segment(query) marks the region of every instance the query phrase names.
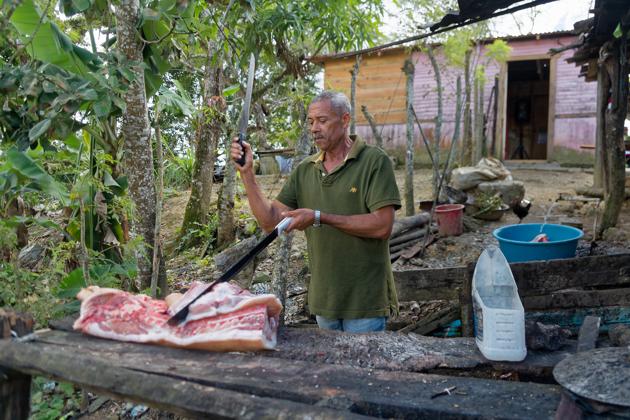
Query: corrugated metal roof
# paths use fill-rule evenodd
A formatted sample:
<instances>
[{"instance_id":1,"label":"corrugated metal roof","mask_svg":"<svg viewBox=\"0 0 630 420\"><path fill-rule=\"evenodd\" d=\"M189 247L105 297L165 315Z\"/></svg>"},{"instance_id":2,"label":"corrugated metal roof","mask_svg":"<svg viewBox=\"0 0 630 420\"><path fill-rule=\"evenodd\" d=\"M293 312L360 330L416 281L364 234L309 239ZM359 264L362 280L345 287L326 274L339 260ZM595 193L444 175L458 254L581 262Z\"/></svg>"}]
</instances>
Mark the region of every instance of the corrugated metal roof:
<instances>
[{"instance_id":1,"label":"corrugated metal roof","mask_svg":"<svg viewBox=\"0 0 630 420\"><path fill-rule=\"evenodd\" d=\"M576 35L576 32L572 30L561 30L556 31L537 33L533 33L522 35L514 35L491 37L478 40L482 43L490 43L498 39L501 39L507 41L523 41L535 39L543 39ZM338 56L342 54L345 55L354 53L357 51L351 51L347 52L339 52L325 55L321 55L311 58L310 61L315 62L323 62L340 58ZM374 52L365 54L366 55L378 55L386 53L395 53L410 47L403 46L393 46L395 47L384 48ZM441 45L441 43L435 43L432 45Z\"/></svg>"}]
</instances>

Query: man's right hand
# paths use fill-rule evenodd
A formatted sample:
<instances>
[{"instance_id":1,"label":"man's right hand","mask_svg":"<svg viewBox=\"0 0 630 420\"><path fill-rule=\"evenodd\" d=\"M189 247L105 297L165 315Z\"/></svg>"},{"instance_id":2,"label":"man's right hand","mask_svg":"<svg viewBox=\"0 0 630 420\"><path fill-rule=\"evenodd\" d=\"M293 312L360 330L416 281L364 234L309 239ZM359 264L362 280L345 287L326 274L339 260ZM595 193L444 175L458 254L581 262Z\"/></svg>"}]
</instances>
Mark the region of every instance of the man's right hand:
<instances>
[{"instance_id":1,"label":"man's right hand","mask_svg":"<svg viewBox=\"0 0 630 420\"><path fill-rule=\"evenodd\" d=\"M237 168L241 172L246 172L251 170L253 166L253 152L249 143L243 141L243 149L238 141L238 137L234 137L231 147L231 156L232 160ZM245 162L243 166L239 165L236 161L240 159L244 154L245 156Z\"/></svg>"}]
</instances>

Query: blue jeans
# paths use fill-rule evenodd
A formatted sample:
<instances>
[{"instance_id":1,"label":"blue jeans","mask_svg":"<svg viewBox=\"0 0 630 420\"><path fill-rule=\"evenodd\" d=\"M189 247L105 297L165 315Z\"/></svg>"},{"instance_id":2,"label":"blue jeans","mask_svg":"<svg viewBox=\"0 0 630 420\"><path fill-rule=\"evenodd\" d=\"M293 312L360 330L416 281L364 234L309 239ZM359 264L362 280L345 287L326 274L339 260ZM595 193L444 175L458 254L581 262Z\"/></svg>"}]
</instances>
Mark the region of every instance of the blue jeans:
<instances>
[{"instance_id":1,"label":"blue jeans","mask_svg":"<svg viewBox=\"0 0 630 420\"><path fill-rule=\"evenodd\" d=\"M323 329L336 330L355 333L368 332L375 332L384 331L385 329L387 317L362 318L358 319L330 319L317 315L316 319L319 327Z\"/></svg>"}]
</instances>

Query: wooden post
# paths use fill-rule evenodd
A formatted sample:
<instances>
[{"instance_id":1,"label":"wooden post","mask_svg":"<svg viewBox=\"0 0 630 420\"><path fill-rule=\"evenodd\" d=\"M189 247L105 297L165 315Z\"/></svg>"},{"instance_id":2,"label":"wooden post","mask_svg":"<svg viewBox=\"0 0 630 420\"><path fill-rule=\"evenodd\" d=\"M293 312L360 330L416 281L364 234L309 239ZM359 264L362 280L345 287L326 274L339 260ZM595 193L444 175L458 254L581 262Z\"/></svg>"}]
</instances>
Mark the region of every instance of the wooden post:
<instances>
[{"instance_id":1,"label":"wooden post","mask_svg":"<svg viewBox=\"0 0 630 420\"><path fill-rule=\"evenodd\" d=\"M593 187L603 189L606 182L605 166L605 117L609 94L610 82L607 72L603 66L598 66L597 94L596 117L596 140L595 159L594 170Z\"/></svg>"},{"instance_id":2,"label":"wooden post","mask_svg":"<svg viewBox=\"0 0 630 420\"><path fill-rule=\"evenodd\" d=\"M351 97L350 99L351 107L350 135L356 135L356 87L357 77L359 72L359 68L361 60L361 55L356 56L356 61L351 71Z\"/></svg>"},{"instance_id":3,"label":"wooden post","mask_svg":"<svg viewBox=\"0 0 630 420\"><path fill-rule=\"evenodd\" d=\"M628 28L625 26L621 39L615 42L604 65L609 75L611 82L612 100L606 112L606 130L605 137L608 168L607 193L605 199L605 206L600 227L598 232L599 236L608 228L616 226L625 197L625 149L623 131L628 108L628 78L629 68L627 55L627 38Z\"/></svg>"},{"instance_id":4,"label":"wooden post","mask_svg":"<svg viewBox=\"0 0 630 420\"><path fill-rule=\"evenodd\" d=\"M461 162L462 166L471 165L472 163L472 128L471 105L471 79L470 75L471 65L471 59L472 51L467 49L465 57L465 74L464 78L465 94L464 116L463 135L463 146L461 152Z\"/></svg>"},{"instance_id":5,"label":"wooden post","mask_svg":"<svg viewBox=\"0 0 630 420\"><path fill-rule=\"evenodd\" d=\"M462 288L460 289L459 298L461 314L462 334L463 337L470 337L474 336L474 328L472 302L472 281L475 263L471 263L467 268L467 274L464 278Z\"/></svg>"},{"instance_id":6,"label":"wooden post","mask_svg":"<svg viewBox=\"0 0 630 420\"><path fill-rule=\"evenodd\" d=\"M433 155L434 159L433 166L433 195L437 195L437 188L439 181L440 153L440 145L442 134L441 135L443 116L443 89L440 69L438 64L432 46L428 46L427 53L434 71L434 77L436 82L437 96L437 114L435 118L434 145Z\"/></svg>"},{"instance_id":7,"label":"wooden post","mask_svg":"<svg viewBox=\"0 0 630 420\"><path fill-rule=\"evenodd\" d=\"M410 56L405 62L402 70L406 75L406 100L407 120L406 131L407 139L406 162L405 185L405 216L412 216L414 213L414 200L413 183L414 161L414 123L413 100L413 88L415 67Z\"/></svg>"},{"instance_id":8,"label":"wooden post","mask_svg":"<svg viewBox=\"0 0 630 420\"><path fill-rule=\"evenodd\" d=\"M7 368L0 366L0 420L15 420L28 419L30 412L30 398L31 376L22 374ZM12 340L12 335L23 336L32 332L33 328L33 319L28 315L11 312L0 309L0 340Z\"/></svg>"}]
</instances>

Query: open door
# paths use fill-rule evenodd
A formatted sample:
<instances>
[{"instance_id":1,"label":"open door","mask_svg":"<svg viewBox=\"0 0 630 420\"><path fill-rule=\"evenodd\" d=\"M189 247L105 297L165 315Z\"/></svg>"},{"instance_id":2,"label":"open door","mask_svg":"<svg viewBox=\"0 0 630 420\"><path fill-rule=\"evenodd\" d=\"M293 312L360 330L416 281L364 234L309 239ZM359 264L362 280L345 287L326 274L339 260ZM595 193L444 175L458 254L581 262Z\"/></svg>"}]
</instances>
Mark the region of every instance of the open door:
<instances>
[{"instance_id":1,"label":"open door","mask_svg":"<svg viewBox=\"0 0 630 420\"><path fill-rule=\"evenodd\" d=\"M539 59L537 60L513 61L508 63L507 107L506 112L506 139L504 159L513 160L547 160L548 126L549 102L549 74L550 64L549 59Z\"/></svg>"}]
</instances>

